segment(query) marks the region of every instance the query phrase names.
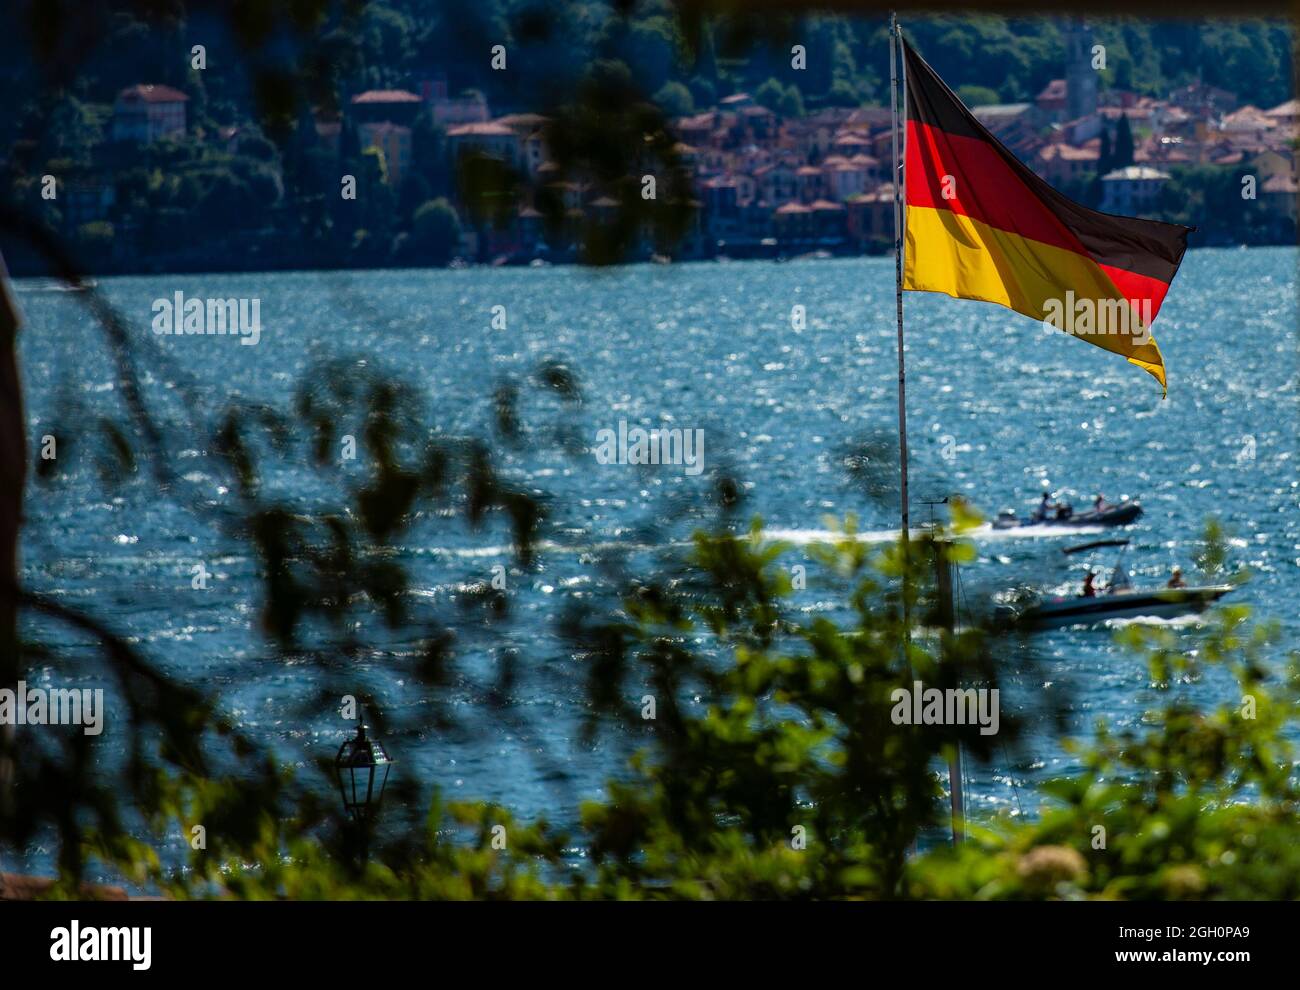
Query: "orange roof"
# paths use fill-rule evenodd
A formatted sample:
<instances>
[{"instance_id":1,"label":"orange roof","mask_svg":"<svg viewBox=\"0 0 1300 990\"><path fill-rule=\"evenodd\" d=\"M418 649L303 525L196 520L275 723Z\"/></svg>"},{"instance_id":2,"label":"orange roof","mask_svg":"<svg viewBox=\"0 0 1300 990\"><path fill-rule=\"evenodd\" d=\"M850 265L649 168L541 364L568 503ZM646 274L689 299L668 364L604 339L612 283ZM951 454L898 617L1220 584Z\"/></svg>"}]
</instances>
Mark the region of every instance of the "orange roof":
<instances>
[{"instance_id":1,"label":"orange roof","mask_svg":"<svg viewBox=\"0 0 1300 990\"><path fill-rule=\"evenodd\" d=\"M414 93L402 90L372 90L364 92L352 97L351 102L357 104L417 103L421 102L421 97Z\"/></svg>"},{"instance_id":2,"label":"orange roof","mask_svg":"<svg viewBox=\"0 0 1300 990\"><path fill-rule=\"evenodd\" d=\"M1101 154L1098 147L1079 147L1061 143L1046 146L1039 150L1038 156L1045 160L1059 159L1066 161L1091 161L1098 160Z\"/></svg>"},{"instance_id":3,"label":"orange roof","mask_svg":"<svg viewBox=\"0 0 1300 990\"><path fill-rule=\"evenodd\" d=\"M474 136L514 136L515 132L509 127L493 122L481 122L458 125L447 130L447 137Z\"/></svg>"},{"instance_id":4,"label":"orange roof","mask_svg":"<svg viewBox=\"0 0 1300 990\"><path fill-rule=\"evenodd\" d=\"M534 129L542 127L549 122L549 118L535 113L517 113L507 115L497 118L494 122L511 128Z\"/></svg>"},{"instance_id":5,"label":"orange roof","mask_svg":"<svg viewBox=\"0 0 1300 990\"><path fill-rule=\"evenodd\" d=\"M1262 190L1269 193L1285 193L1293 195L1300 191L1300 187L1290 175L1278 174L1271 177L1264 182Z\"/></svg>"},{"instance_id":6,"label":"orange roof","mask_svg":"<svg viewBox=\"0 0 1300 990\"><path fill-rule=\"evenodd\" d=\"M119 94L119 99L129 102L141 101L147 103L185 102L190 99L186 94L169 86L156 84L138 84L122 90Z\"/></svg>"}]
</instances>

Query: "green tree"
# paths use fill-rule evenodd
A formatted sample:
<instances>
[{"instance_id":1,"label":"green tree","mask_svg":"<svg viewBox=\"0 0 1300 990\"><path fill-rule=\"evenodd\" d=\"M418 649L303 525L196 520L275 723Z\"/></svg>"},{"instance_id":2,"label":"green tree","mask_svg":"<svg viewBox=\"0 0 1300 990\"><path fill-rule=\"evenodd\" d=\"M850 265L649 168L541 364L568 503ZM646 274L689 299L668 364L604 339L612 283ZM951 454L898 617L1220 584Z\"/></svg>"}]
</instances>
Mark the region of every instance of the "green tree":
<instances>
[{"instance_id":1,"label":"green tree","mask_svg":"<svg viewBox=\"0 0 1300 990\"><path fill-rule=\"evenodd\" d=\"M799 118L804 116L805 108L801 93L798 86L792 83L782 95L776 109L779 114L788 118Z\"/></svg>"},{"instance_id":2,"label":"green tree","mask_svg":"<svg viewBox=\"0 0 1300 990\"><path fill-rule=\"evenodd\" d=\"M786 91L784 85L775 78L769 78L759 86L753 95L756 102L769 109L778 112Z\"/></svg>"},{"instance_id":3,"label":"green tree","mask_svg":"<svg viewBox=\"0 0 1300 990\"><path fill-rule=\"evenodd\" d=\"M414 248L424 257L437 264L443 264L450 260L461 238L461 226L455 210L444 197L423 203L414 213L412 227L412 239Z\"/></svg>"},{"instance_id":4,"label":"green tree","mask_svg":"<svg viewBox=\"0 0 1300 990\"><path fill-rule=\"evenodd\" d=\"M1118 122L1113 157L1113 168L1122 168L1134 163L1134 139L1127 115L1121 115Z\"/></svg>"},{"instance_id":5,"label":"green tree","mask_svg":"<svg viewBox=\"0 0 1300 990\"><path fill-rule=\"evenodd\" d=\"M670 117L680 117L692 114L695 110L694 100L690 91L684 84L674 81L670 81L660 88L654 97L654 101L663 109L664 113Z\"/></svg>"},{"instance_id":6,"label":"green tree","mask_svg":"<svg viewBox=\"0 0 1300 990\"><path fill-rule=\"evenodd\" d=\"M957 87L956 91L958 96L966 106L971 107L983 105L996 104L1000 102L997 91L989 87L971 84L966 84Z\"/></svg>"}]
</instances>

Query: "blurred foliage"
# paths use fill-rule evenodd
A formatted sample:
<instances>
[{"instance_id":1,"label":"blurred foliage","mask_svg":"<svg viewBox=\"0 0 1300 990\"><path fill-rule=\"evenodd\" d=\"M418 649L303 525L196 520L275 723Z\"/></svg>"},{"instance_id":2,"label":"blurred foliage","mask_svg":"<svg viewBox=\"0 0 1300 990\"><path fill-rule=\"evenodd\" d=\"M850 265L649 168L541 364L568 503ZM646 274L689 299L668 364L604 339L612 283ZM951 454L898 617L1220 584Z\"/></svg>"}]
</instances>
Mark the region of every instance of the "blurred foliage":
<instances>
[{"instance_id":1,"label":"blurred foliage","mask_svg":"<svg viewBox=\"0 0 1300 990\"><path fill-rule=\"evenodd\" d=\"M847 528L839 541L810 551L819 572L848 582L857 619L849 625L789 614L788 547L764 540L757 521L748 537L701 533L673 579L633 588L611 620L570 619L572 639L592 666L592 706L646 727L647 744L602 800L586 803L575 835L542 821L519 822L500 805L432 801L424 825L381 845L364 861L346 835L319 839L321 809L312 798L292 814L272 814L241 793L243 785L157 770L154 821L161 828L213 822L208 849L193 853L186 871L167 871L140 839L86 837L91 850L139 881L151 881L174 896L259 898L648 899L864 898L1085 899L1294 898L1300 894L1294 838L1300 802L1290 742L1300 690L1300 656L1292 655L1285 680L1272 672L1280 637L1276 625L1252 623L1244 606L1218 609L1191 652L1173 630L1132 626L1119 635L1133 655L1147 658L1149 708L1133 727L1117 731L1099 721L1092 739L1072 743L1080 772L1046 782L1030 818L999 816L967 823L967 842L909 853L926 830L945 824L937 768L959 735L969 759L987 759L992 742L974 727L896 726L890 721L890 691L919 679L932 686L996 684L991 634L976 628L918 635L903 648L899 586L911 586L920 606L927 592L922 571L906 583L900 544L870 550ZM1232 674L1242 696L1209 711L1192 704L1184 689L1213 667ZM629 677L658 701L654 721L645 721L641 691L621 688ZM936 546L928 537L912 543L909 559L921 564ZM1005 712L1000 742L1018 731Z\"/></svg>"},{"instance_id":2,"label":"blurred foliage","mask_svg":"<svg viewBox=\"0 0 1300 990\"><path fill-rule=\"evenodd\" d=\"M239 728L199 686L183 682L99 620L47 594L13 588L27 621L19 667L76 663L43 641L56 624L92 643L104 680L128 713L119 765L100 757L94 736L46 733L1 739L17 775L0 794L0 844L7 852L56 835L63 894L89 869L106 868L177 896L511 898L1296 897L1294 726L1300 670L1278 677L1279 631L1235 606L1217 611L1193 652L1176 632L1130 629L1123 637L1149 667L1149 710L1138 726L1078 741L1079 773L1046 785L1034 817L969 822L970 842L909 853L944 823L940 769L957 742L978 762L993 744L974 727L894 726L890 692L919 678L931 687L997 686L1000 659L1015 645L976 624L956 631L917 627L934 612L933 557L967 555L960 533L975 520L959 510L948 550L925 534L911 543L868 548L847 521L842 538L807 558L850 615L844 622L793 607L788 546L734 533L744 485L718 470L701 507L678 507L700 525L689 553L641 575L611 566L597 591L554 617L585 673L591 737L621 723L647 740L627 771L564 833L545 821L519 822L497 805L441 802L405 776L389 786L386 830L340 824L328 783L329 753L277 753ZM712 19L667 4L403 3L309 3L106 3L75 12L65 3L18 3L0 40L6 91L31 95L3 119L5 197L26 204L49 161L82 168L104 129L103 102L147 66L192 96L195 134L154 145L119 174L117 199L147 242L175 247L195 218L255 258L254 219L320 247L323 262L384 262L404 234L413 258L442 251L453 228L438 202L459 178L480 227L499 222L512 173L425 171L424 185L396 191L382 182L386 164L344 123L335 160L319 146L312 114L363 88L402 85L411 72L435 64L483 89L497 109L541 102L560 171L538 207L553 228L571 223L562 184L573 177L598 183L610 205L602 223L584 234L583 261L617 261L636 241L686 230L692 205L666 113L748 87L790 113L879 99L887 73L882 21L762 16L728 4ZM528 379L496 384L490 421L471 434L441 429L419 391L361 361L313 367L288 409L235 402L209 421L189 407L184 436L218 464L234 498L218 505L190 491L141 388L127 326L93 288L84 294L111 345L126 422L106 421L37 482L58 485L79 450L93 459L107 488L146 476L259 562L259 613L270 656L313 680L305 715L330 711L341 693L358 693L379 733L407 739L457 728L448 685L469 685L497 719L526 724L508 689L528 659L496 652L495 683L480 683L457 661L466 646L484 647L510 615L509 598L482 582L460 587L448 602L413 601L407 571L390 551L420 526L504 529L520 572L535 566L553 506L511 477L505 450L546 441L572 457L581 381L560 358L545 359ZM1114 83L1157 92L1200 68L1208 81L1276 103L1289 72L1289 35L1279 24L1106 25ZM1012 100L1031 96L1058 70L1061 37L1050 23L936 16L908 28L937 70ZM357 660L380 651L384 677L411 677L435 702L415 724L396 721ZM843 466L869 495L891 493L889 442L876 436L848 448ZM21 232L76 286L78 263L45 225L0 202L6 233ZM1183 689L1213 669L1234 678L1241 697L1210 712L1195 707ZM291 460L315 470L309 506L278 488L278 467ZM208 842L179 870L158 852L201 821ZM80 250L111 255L126 228L116 222L79 231ZM426 119L415 127L413 154L436 162L445 136ZM346 214L336 194L339 163L357 175L363 209ZM524 81L494 77L482 53L505 42ZM218 72L192 73L177 53L202 40ZM812 54L808 74L790 78L787 41L797 34ZM662 178L657 201L642 200L638 177L652 165ZM1222 534L1208 532L1203 567L1220 572ZM253 127L231 144L210 137L233 123ZM359 460L340 472L340 444L355 439ZM999 742L1016 740L1017 721L1004 714Z\"/></svg>"}]
</instances>

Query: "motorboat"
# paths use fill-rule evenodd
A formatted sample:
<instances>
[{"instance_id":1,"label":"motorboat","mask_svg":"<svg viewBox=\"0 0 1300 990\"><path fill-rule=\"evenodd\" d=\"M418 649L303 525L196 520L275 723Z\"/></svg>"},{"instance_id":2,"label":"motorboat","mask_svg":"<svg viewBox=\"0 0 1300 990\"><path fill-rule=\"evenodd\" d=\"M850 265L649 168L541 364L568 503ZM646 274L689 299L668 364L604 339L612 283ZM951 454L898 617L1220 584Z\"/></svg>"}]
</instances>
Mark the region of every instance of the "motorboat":
<instances>
[{"instance_id":1,"label":"motorboat","mask_svg":"<svg viewBox=\"0 0 1300 990\"><path fill-rule=\"evenodd\" d=\"M1037 629L1094 624L1116 619L1157 618L1166 619L1203 613L1236 587L1231 584L1180 585L1141 589L1133 587L1122 564L1117 561L1106 587L1100 590L1072 595L1047 595L1031 592L999 606L1000 616L1012 625ZM1065 554L1073 554L1104 547L1128 547L1128 539L1107 539L1063 549ZM1086 587L1091 589L1091 570Z\"/></svg>"},{"instance_id":2,"label":"motorboat","mask_svg":"<svg viewBox=\"0 0 1300 990\"><path fill-rule=\"evenodd\" d=\"M1122 526L1131 523L1142 515L1141 504L1136 500L1124 500L1117 504L1075 513L1067 507L1049 512L1043 516L1020 517L1014 510L1004 509L992 523L994 529L1004 529L1034 526L1044 526L1073 528Z\"/></svg>"},{"instance_id":3,"label":"motorboat","mask_svg":"<svg viewBox=\"0 0 1300 990\"><path fill-rule=\"evenodd\" d=\"M1008 606L1005 614L1014 624L1035 628L1048 628L1099 623L1113 619L1156 618L1169 619L1203 612L1235 588L1231 584L1219 584L1177 588L1123 589L1091 596L1082 595L1041 597L1019 606Z\"/></svg>"}]
</instances>

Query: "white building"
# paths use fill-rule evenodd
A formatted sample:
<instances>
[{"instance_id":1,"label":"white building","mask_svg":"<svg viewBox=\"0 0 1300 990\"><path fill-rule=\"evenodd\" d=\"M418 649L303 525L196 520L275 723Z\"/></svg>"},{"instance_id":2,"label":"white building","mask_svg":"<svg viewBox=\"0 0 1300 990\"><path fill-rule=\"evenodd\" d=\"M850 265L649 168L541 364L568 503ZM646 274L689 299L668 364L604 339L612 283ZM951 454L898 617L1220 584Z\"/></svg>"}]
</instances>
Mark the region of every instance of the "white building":
<instances>
[{"instance_id":1,"label":"white building","mask_svg":"<svg viewBox=\"0 0 1300 990\"><path fill-rule=\"evenodd\" d=\"M1101 210L1108 213L1133 216L1149 211L1154 205L1165 182L1169 180L1169 175L1149 166L1141 165L1131 165L1111 172L1102 177L1103 191Z\"/></svg>"}]
</instances>

